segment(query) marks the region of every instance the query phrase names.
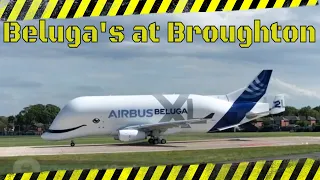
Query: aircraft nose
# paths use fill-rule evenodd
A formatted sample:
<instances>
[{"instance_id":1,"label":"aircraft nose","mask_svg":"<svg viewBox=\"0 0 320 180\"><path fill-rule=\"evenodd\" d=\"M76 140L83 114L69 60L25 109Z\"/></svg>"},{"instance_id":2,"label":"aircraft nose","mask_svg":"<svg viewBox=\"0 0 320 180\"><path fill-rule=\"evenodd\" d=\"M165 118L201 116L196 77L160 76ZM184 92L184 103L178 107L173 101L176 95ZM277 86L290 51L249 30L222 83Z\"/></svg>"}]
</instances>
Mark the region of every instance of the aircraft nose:
<instances>
[{"instance_id":1,"label":"aircraft nose","mask_svg":"<svg viewBox=\"0 0 320 180\"><path fill-rule=\"evenodd\" d=\"M47 134L49 133L45 132L41 135L41 137L42 139L47 140Z\"/></svg>"},{"instance_id":2,"label":"aircraft nose","mask_svg":"<svg viewBox=\"0 0 320 180\"><path fill-rule=\"evenodd\" d=\"M52 137L51 133L46 132L42 134L41 137L43 140L53 140Z\"/></svg>"}]
</instances>

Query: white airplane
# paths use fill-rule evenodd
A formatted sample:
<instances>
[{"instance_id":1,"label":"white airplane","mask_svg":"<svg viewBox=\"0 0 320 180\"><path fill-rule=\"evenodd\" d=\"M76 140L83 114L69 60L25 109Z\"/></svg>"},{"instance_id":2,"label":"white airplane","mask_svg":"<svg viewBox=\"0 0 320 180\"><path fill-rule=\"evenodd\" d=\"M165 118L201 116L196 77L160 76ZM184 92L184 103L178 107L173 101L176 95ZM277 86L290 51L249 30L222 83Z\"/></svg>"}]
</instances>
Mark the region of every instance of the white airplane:
<instances>
[{"instance_id":1,"label":"white airplane","mask_svg":"<svg viewBox=\"0 0 320 180\"><path fill-rule=\"evenodd\" d=\"M275 96L271 109L269 103L259 102L266 93L272 70L263 70L247 87L225 95L217 95L211 96L191 94L143 95L109 96L86 96L75 98L62 108L50 126L49 130L41 135L42 139L47 140L71 140L71 146L75 145L73 138L95 135L101 135L112 136L117 140L125 142L137 141L147 139L150 144L165 144L166 142L164 135L180 132L200 132L207 133L237 127L242 124L270 114L277 114L285 111L284 96L280 95Z\"/></svg>"}]
</instances>

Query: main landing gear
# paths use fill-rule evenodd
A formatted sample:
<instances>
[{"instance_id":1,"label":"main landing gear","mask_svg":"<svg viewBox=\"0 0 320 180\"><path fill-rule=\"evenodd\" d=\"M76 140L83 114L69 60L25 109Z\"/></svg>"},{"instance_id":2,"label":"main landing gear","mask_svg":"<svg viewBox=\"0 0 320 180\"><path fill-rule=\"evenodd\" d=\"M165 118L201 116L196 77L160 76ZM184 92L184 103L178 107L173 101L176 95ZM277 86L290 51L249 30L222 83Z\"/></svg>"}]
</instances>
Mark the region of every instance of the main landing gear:
<instances>
[{"instance_id":1,"label":"main landing gear","mask_svg":"<svg viewBox=\"0 0 320 180\"><path fill-rule=\"evenodd\" d=\"M71 147L75 146L75 144L73 140L72 139L70 145Z\"/></svg>"},{"instance_id":2,"label":"main landing gear","mask_svg":"<svg viewBox=\"0 0 320 180\"><path fill-rule=\"evenodd\" d=\"M149 144L166 144L166 140L162 138L156 138L152 137L148 139Z\"/></svg>"}]
</instances>

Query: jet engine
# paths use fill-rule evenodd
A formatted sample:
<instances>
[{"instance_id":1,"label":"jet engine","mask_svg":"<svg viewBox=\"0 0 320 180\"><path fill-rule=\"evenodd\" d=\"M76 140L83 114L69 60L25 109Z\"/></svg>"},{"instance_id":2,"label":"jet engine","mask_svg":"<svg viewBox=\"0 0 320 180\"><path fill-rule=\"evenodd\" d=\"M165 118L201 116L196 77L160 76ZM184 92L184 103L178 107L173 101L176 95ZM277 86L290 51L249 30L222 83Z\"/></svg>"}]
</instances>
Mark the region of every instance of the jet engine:
<instances>
[{"instance_id":1,"label":"jet engine","mask_svg":"<svg viewBox=\"0 0 320 180\"><path fill-rule=\"evenodd\" d=\"M122 141L127 142L132 141L136 141L140 140L147 139L147 136L145 132L133 129L131 130L119 130L118 135L119 140Z\"/></svg>"}]
</instances>

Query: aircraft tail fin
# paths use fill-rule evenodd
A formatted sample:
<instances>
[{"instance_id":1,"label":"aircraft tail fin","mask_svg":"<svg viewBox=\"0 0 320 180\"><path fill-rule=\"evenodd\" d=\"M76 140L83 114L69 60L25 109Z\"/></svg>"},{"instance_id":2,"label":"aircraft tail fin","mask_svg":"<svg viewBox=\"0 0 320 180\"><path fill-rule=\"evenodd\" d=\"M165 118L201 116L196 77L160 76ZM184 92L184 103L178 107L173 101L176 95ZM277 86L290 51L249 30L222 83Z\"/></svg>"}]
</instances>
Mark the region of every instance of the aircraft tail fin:
<instances>
[{"instance_id":1,"label":"aircraft tail fin","mask_svg":"<svg viewBox=\"0 0 320 180\"><path fill-rule=\"evenodd\" d=\"M259 74L246 88L242 88L230 93L226 95L229 101L236 102L234 103L253 102L258 102L265 94L267 90L272 73L272 70L264 70L259 73Z\"/></svg>"},{"instance_id":2,"label":"aircraft tail fin","mask_svg":"<svg viewBox=\"0 0 320 180\"><path fill-rule=\"evenodd\" d=\"M277 114L281 113L285 111L285 101L284 96L283 94L279 94L275 96L273 101L272 106L270 110L270 114Z\"/></svg>"}]
</instances>

